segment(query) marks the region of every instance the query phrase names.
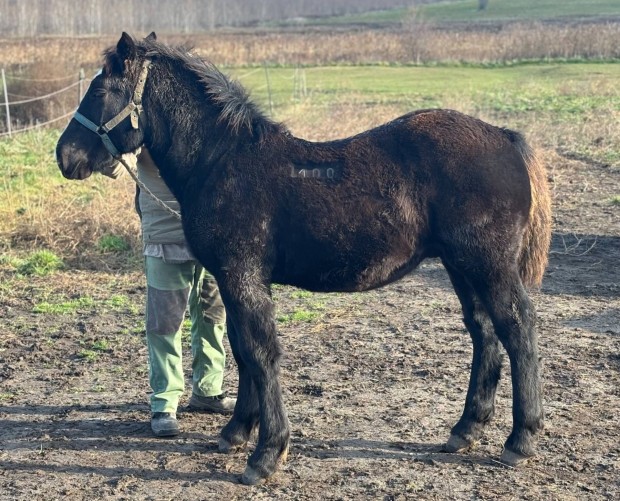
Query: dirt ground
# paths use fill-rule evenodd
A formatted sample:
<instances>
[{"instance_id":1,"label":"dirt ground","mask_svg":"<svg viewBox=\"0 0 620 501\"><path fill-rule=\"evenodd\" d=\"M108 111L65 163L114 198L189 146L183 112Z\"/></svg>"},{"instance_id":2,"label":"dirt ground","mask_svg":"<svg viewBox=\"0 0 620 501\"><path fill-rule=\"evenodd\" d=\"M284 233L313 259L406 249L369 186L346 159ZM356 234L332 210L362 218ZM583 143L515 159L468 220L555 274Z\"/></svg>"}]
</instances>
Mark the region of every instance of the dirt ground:
<instances>
[{"instance_id":1,"label":"dirt ground","mask_svg":"<svg viewBox=\"0 0 620 501\"><path fill-rule=\"evenodd\" d=\"M524 467L512 470L497 461L511 424L509 368L505 370L498 398L497 415L480 445L469 454L442 454L441 447L461 412L468 381L471 345L461 321L460 307L440 263L428 260L417 272L382 290L359 294L305 294L287 287L275 290L280 318L281 342L285 351L281 377L292 430L290 459L268 484L252 488L238 483L248 452L228 456L217 453L217 437L226 417L184 412L186 393L180 410L181 436L166 440L152 438L148 424L146 356L141 311L145 289L140 274L76 269L37 279L16 281L13 293L0 303L0 499L116 499L139 500L264 499L283 500L306 499L620 499L620 207L609 200L620 193L620 170L555 156L551 164L555 227L549 267L541 290L531 293L538 311L545 394L546 427L539 440L540 455ZM94 302L72 314L33 313L34 304L60 297L94 297ZM226 381L234 394L236 375L231 356ZM1 270L1 280L13 278L9 271ZM128 302L109 300L113 295L129 298Z\"/></svg>"}]
</instances>

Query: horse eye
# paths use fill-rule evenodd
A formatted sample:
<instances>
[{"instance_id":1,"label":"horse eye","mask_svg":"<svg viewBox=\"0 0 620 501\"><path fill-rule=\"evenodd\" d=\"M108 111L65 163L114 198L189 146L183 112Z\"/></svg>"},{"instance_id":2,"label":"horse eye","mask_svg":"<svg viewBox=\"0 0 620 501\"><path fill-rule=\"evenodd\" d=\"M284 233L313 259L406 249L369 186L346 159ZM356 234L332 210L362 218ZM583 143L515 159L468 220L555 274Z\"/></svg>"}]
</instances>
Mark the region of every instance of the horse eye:
<instances>
[{"instance_id":1,"label":"horse eye","mask_svg":"<svg viewBox=\"0 0 620 501\"><path fill-rule=\"evenodd\" d=\"M95 97L105 97L106 95L106 90L104 89L96 89L93 94L94 94Z\"/></svg>"}]
</instances>

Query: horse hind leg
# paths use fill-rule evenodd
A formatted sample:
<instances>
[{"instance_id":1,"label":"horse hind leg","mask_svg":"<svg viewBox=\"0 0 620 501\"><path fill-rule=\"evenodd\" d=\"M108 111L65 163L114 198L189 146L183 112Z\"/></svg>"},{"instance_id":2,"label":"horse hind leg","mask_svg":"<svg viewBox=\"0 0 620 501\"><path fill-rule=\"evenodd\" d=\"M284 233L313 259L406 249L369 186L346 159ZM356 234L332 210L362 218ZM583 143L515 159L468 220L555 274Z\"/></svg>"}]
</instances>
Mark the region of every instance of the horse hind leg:
<instances>
[{"instance_id":1,"label":"horse hind leg","mask_svg":"<svg viewBox=\"0 0 620 501\"><path fill-rule=\"evenodd\" d=\"M502 355L498 338L495 334L491 319L470 285L462 274L444 263L456 293L462 305L463 320L472 340L473 346L473 355L469 385L462 416L452 429L449 439L443 449L448 452L460 452L468 449L481 438L485 427L493 417L495 410L495 395L501 373L502 361Z\"/></svg>"},{"instance_id":2,"label":"horse hind leg","mask_svg":"<svg viewBox=\"0 0 620 501\"><path fill-rule=\"evenodd\" d=\"M477 278L484 276L484 280L480 280L473 286L492 320L496 335L509 355L511 370L513 405L512 409L513 419L513 428L505 444L501 459L505 463L515 466L535 455L535 436L543 427L543 415L542 394L539 370L539 357L535 327L535 310L524 288L516 266L508 266L501 270L496 270L489 273L479 274Z\"/></svg>"}]
</instances>

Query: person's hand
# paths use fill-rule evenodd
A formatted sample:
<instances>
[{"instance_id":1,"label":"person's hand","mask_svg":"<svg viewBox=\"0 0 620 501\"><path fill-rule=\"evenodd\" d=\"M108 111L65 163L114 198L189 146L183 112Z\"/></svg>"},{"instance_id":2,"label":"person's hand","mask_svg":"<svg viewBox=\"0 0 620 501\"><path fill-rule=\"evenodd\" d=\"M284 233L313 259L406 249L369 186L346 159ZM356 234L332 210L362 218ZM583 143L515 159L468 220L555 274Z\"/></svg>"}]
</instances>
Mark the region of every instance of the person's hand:
<instances>
[{"instance_id":1,"label":"person's hand","mask_svg":"<svg viewBox=\"0 0 620 501\"><path fill-rule=\"evenodd\" d=\"M113 179L116 179L121 176L124 172L124 166L120 163L122 162L118 162L110 167L101 171L101 175L102 174ZM137 163L137 158L141 151L139 148L136 152L126 153L122 155L122 159L133 169L135 170Z\"/></svg>"}]
</instances>

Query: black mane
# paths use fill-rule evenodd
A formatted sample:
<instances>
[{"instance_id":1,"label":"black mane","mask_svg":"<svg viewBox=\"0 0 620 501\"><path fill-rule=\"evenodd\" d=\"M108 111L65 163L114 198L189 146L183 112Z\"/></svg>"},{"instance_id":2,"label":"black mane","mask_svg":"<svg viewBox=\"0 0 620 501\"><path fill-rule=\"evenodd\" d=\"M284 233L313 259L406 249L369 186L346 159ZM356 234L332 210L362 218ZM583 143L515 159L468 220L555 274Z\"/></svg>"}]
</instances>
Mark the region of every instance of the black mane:
<instances>
[{"instance_id":1,"label":"black mane","mask_svg":"<svg viewBox=\"0 0 620 501\"><path fill-rule=\"evenodd\" d=\"M244 130L253 136L263 137L269 132L281 132L287 129L281 124L273 121L265 115L259 107L250 98L249 92L236 80L232 79L220 71L213 63L202 58L193 52L193 48L185 45L175 46L169 46L152 39L143 39L135 42L138 53L141 57L148 58L154 61L161 60L168 62L172 67L188 69L204 87L205 93L210 102L220 110L218 121L227 124L230 130L236 134ZM119 57L114 48L110 48L105 54L105 68L112 68L120 64ZM135 80L140 69L140 64L134 64L124 70L129 72L130 80Z\"/></svg>"}]
</instances>

